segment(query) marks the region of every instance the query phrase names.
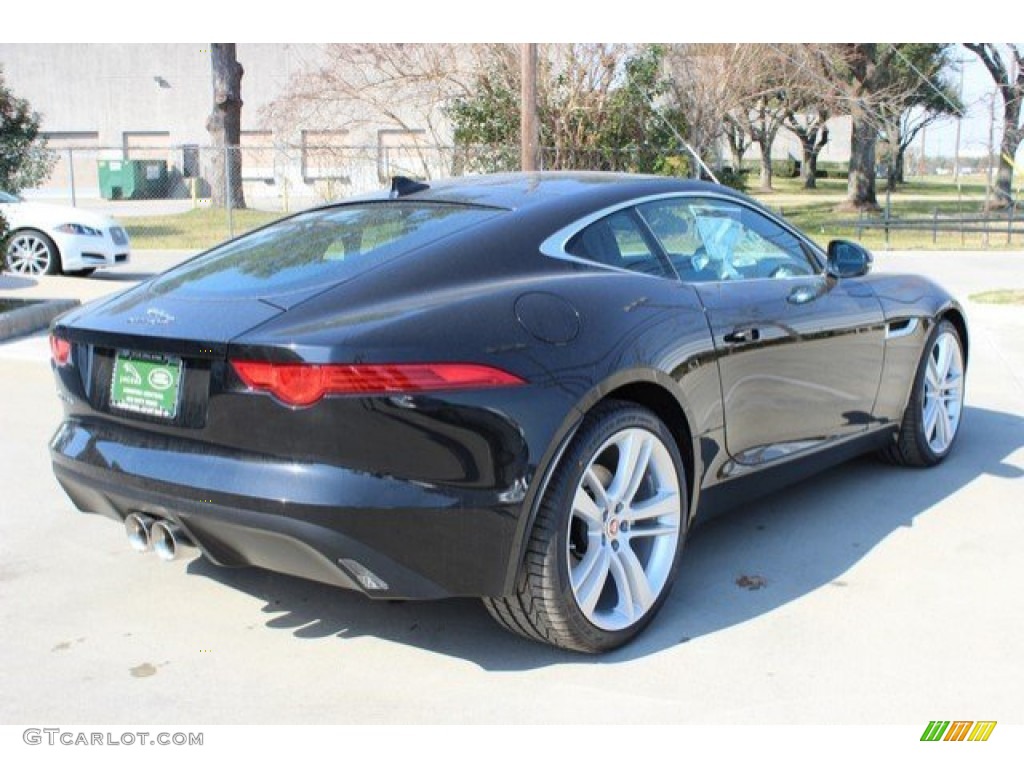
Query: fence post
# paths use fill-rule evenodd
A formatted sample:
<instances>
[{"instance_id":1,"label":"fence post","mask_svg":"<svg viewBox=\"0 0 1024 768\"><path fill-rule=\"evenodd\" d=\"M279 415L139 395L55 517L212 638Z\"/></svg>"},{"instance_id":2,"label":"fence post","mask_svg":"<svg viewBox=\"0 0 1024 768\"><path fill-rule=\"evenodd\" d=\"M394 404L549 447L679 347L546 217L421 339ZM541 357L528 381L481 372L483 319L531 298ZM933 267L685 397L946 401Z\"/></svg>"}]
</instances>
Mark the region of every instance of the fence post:
<instances>
[{"instance_id":1,"label":"fence post","mask_svg":"<svg viewBox=\"0 0 1024 768\"><path fill-rule=\"evenodd\" d=\"M76 207L76 196L73 153L73 148L69 147L68 150L69 178L71 197L71 203L72 207Z\"/></svg>"},{"instance_id":2,"label":"fence post","mask_svg":"<svg viewBox=\"0 0 1024 768\"><path fill-rule=\"evenodd\" d=\"M890 229L891 205L891 185L887 185L884 218L885 224L884 228L885 236L885 246L886 250L890 250Z\"/></svg>"},{"instance_id":3,"label":"fence post","mask_svg":"<svg viewBox=\"0 0 1024 768\"><path fill-rule=\"evenodd\" d=\"M965 246L965 241L964 218L962 202L962 185L958 180L957 185L957 214L960 231L961 248Z\"/></svg>"},{"instance_id":4,"label":"fence post","mask_svg":"<svg viewBox=\"0 0 1024 768\"><path fill-rule=\"evenodd\" d=\"M225 202L227 217L229 239L233 238L232 188L230 158L230 150L227 144L224 145L224 168L225 190Z\"/></svg>"},{"instance_id":5,"label":"fence post","mask_svg":"<svg viewBox=\"0 0 1024 768\"><path fill-rule=\"evenodd\" d=\"M1016 216L1017 199L1013 197L1011 206L1008 215L1007 238L1007 245L1012 244L1012 238L1013 226Z\"/></svg>"},{"instance_id":6,"label":"fence post","mask_svg":"<svg viewBox=\"0 0 1024 768\"><path fill-rule=\"evenodd\" d=\"M937 207L933 209L933 244L937 243L937 229L938 211Z\"/></svg>"}]
</instances>

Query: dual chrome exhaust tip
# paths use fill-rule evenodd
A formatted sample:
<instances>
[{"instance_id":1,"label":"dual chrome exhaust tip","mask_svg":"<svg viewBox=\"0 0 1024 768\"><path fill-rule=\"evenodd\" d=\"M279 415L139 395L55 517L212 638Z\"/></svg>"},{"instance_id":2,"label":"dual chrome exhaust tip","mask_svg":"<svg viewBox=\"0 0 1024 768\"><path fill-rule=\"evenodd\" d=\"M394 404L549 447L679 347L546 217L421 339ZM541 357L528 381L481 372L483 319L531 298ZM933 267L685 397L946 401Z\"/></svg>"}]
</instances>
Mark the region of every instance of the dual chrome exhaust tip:
<instances>
[{"instance_id":1,"label":"dual chrome exhaust tip","mask_svg":"<svg viewBox=\"0 0 1024 768\"><path fill-rule=\"evenodd\" d=\"M133 550L142 553L152 550L161 560L169 562L176 559L183 548L196 546L180 526L174 522L158 519L145 514L133 513L125 518L125 529L129 543Z\"/></svg>"}]
</instances>

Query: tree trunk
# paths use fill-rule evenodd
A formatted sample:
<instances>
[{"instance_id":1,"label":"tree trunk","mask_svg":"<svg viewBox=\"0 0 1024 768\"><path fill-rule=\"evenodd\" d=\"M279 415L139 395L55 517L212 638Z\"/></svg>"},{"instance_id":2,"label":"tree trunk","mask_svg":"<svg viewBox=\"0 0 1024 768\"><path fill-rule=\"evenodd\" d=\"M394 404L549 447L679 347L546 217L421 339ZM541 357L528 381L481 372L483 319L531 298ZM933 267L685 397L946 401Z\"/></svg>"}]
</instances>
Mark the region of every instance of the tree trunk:
<instances>
[{"instance_id":1,"label":"tree trunk","mask_svg":"<svg viewBox=\"0 0 1024 768\"><path fill-rule=\"evenodd\" d=\"M760 191L765 192L772 191L772 181L771 142L766 141L760 142L759 140L758 144L761 157L760 182Z\"/></svg>"},{"instance_id":2,"label":"tree trunk","mask_svg":"<svg viewBox=\"0 0 1024 768\"><path fill-rule=\"evenodd\" d=\"M1024 127L1020 126L1021 99L1010 101L1004 105L1004 130L1000 148L1000 157L995 186L995 197L991 204L993 208L1009 208L1012 204L1012 187L1014 167L1012 161L1024 136Z\"/></svg>"},{"instance_id":3,"label":"tree trunk","mask_svg":"<svg viewBox=\"0 0 1024 768\"><path fill-rule=\"evenodd\" d=\"M896 153L894 165L892 173L894 180L896 184L905 184L906 147L901 144Z\"/></svg>"},{"instance_id":4,"label":"tree trunk","mask_svg":"<svg viewBox=\"0 0 1024 768\"><path fill-rule=\"evenodd\" d=\"M734 172L738 175L742 173L743 157L749 145L745 140L745 132L743 128L732 119L727 119L724 124L725 134L728 146L732 159Z\"/></svg>"},{"instance_id":5,"label":"tree trunk","mask_svg":"<svg viewBox=\"0 0 1024 768\"><path fill-rule=\"evenodd\" d=\"M801 138L802 156L801 173L803 184L803 189L816 189L816 178L818 150L815 149L814 142L808 138Z\"/></svg>"},{"instance_id":6,"label":"tree trunk","mask_svg":"<svg viewBox=\"0 0 1024 768\"><path fill-rule=\"evenodd\" d=\"M891 193L897 191L897 170L895 161L891 161L886 168L886 192Z\"/></svg>"},{"instance_id":7,"label":"tree trunk","mask_svg":"<svg viewBox=\"0 0 1024 768\"><path fill-rule=\"evenodd\" d=\"M738 174L741 173L743 160L743 151L745 147L741 150L730 142L729 148L732 159L734 171Z\"/></svg>"},{"instance_id":8,"label":"tree trunk","mask_svg":"<svg viewBox=\"0 0 1024 768\"><path fill-rule=\"evenodd\" d=\"M211 44L211 54L213 89L213 108L206 125L214 146L212 162L211 187L211 203L216 207L246 208L242 185L242 163L240 150L241 130L241 83L243 68L237 61L235 44L231 43Z\"/></svg>"},{"instance_id":9,"label":"tree trunk","mask_svg":"<svg viewBox=\"0 0 1024 768\"><path fill-rule=\"evenodd\" d=\"M840 208L846 210L880 210L877 200L875 183L876 161L875 155L877 132L867 116L854 111L851 135L851 151L848 181L848 196Z\"/></svg>"},{"instance_id":10,"label":"tree trunk","mask_svg":"<svg viewBox=\"0 0 1024 768\"><path fill-rule=\"evenodd\" d=\"M828 142L829 134L828 129L825 124L827 120L827 113L820 113L819 122L803 128L792 114L788 118L785 127L798 138L801 145L802 156L801 167L801 176L803 189L816 189L817 167L817 162L820 152Z\"/></svg>"}]
</instances>

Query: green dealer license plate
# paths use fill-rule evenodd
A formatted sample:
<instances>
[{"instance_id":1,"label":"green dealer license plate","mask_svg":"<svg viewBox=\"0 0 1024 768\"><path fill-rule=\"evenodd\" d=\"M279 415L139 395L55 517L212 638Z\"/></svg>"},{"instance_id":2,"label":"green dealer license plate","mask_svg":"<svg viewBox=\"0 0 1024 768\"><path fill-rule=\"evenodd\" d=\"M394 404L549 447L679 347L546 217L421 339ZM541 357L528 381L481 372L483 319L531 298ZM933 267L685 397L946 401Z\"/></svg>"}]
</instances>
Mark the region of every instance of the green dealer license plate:
<instances>
[{"instance_id":1,"label":"green dealer license plate","mask_svg":"<svg viewBox=\"0 0 1024 768\"><path fill-rule=\"evenodd\" d=\"M182 362L180 358L134 353L118 352L114 362L110 399L111 408L172 420L177 415L182 374Z\"/></svg>"}]
</instances>

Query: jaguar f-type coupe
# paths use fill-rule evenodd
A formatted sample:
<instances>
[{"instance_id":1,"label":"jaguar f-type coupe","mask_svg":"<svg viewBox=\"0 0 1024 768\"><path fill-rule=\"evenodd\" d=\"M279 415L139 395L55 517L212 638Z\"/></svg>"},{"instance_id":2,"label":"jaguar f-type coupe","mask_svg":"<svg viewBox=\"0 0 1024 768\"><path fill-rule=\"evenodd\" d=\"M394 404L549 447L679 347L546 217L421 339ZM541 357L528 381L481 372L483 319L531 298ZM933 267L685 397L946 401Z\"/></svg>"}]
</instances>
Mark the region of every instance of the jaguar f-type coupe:
<instances>
[{"instance_id":1,"label":"jaguar f-type coupe","mask_svg":"<svg viewBox=\"0 0 1024 768\"><path fill-rule=\"evenodd\" d=\"M739 193L707 182L630 175L538 173L420 182L397 178L389 191L301 212L221 245L114 297L66 314L51 329L52 361L65 415L50 444L55 475L77 508L123 522L134 547L169 558L188 545L222 566L256 566L360 591L372 598L413 599L478 596L501 625L528 638L579 651L602 652L627 643L651 621L669 593L695 520L865 451L914 467L939 464L952 450L960 422L969 339L963 310L945 290L921 277L870 274L871 255L857 244L833 240L825 251L782 219Z\"/></svg>"}]
</instances>

